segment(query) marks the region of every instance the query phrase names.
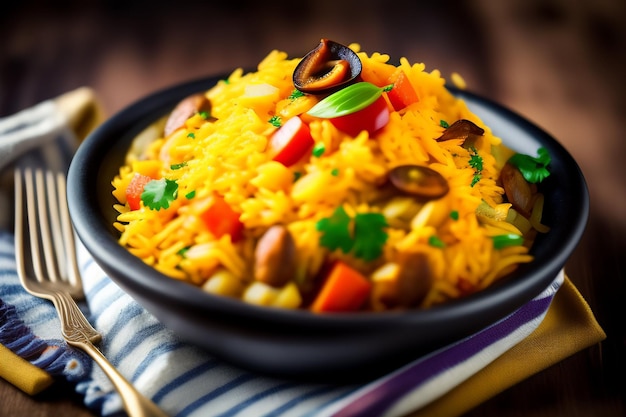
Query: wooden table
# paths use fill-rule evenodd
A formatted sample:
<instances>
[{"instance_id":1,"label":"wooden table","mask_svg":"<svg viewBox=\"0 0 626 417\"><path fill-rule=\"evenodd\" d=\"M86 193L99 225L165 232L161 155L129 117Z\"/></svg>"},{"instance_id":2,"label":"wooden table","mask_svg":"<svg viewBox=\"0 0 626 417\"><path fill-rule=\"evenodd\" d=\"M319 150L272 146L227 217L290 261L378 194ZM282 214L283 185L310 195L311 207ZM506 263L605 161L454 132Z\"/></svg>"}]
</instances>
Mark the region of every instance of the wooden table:
<instances>
[{"instance_id":1,"label":"wooden table","mask_svg":"<svg viewBox=\"0 0 626 417\"><path fill-rule=\"evenodd\" d=\"M626 251L626 140L622 125L626 112L626 83L622 81L626 59L626 3L619 0L572 2L566 0L446 1L423 7L409 0L381 1L330 1L300 2L274 1L269 4L240 0L216 6L180 1L166 8L157 2L93 2L67 1L55 9L37 1L24 1L18 6L3 5L0 15L0 116L5 116L83 85L94 88L109 116L147 93L182 81L254 65L272 49L281 49L296 57L314 47L322 36L346 43L359 42L367 52L379 51L426 63L428 69L440 69L446 78L455 70L463 75L471 90L506 105L538 124L558 139L578 161L588 181L591 197L591 215L584 237L565 269L588 302L608 336L605 342L585 350L520 383L471 411L468 416L594 416L613 417L624 415L626 340L624 321L626 301L624 255ZM0 416L90 416L68 387L60 386L32 399L5 382L0 380Z\"/></svg>"}]
</instances>

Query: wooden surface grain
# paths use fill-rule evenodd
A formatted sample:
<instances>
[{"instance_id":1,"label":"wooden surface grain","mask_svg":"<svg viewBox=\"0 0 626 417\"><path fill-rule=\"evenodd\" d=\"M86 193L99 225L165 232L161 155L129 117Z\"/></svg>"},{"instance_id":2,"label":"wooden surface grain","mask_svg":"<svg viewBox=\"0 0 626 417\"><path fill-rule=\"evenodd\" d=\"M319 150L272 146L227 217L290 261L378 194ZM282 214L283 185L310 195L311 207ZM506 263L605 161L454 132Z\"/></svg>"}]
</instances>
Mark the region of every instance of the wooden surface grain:
<instances>
[{"instance_id":1,"label":"wooden surface grain","mask_svg":"<svg viewBox=\"0 0 626 417\"><path fill-rule=\"evenodd\" d=\"M625 415L626 333L624 322L626 299L625 279L626 225L626 138L621 128L626 112L626 83L622 80L626 61L626 2L619 0L570 1L566 0L446 1L423 3L406 0L378 1L253 2L244 0L223 3L180 1L165 6L158 2L95 1L89 2L67 0L51 4L41 1L24 1L0 5L0 118L83 85L94 88L108 116L147 94L182 81L256 65L271 49L281 49L296 57L314 47L322 36L346 43L359 42L367 52L379 51L425 63L429 70L438 68L446 78L455 71L463 75L472 91L496 101L527 117L558 139L577 160L587 180L591 197L591 214L585 234L565 270L590 305L608 336L604 342L578 353L520 383L469 412L467 416L568 416L592 416L615 417ZM91 416L67 386L62 384L32 399L0 379L0 416Z\"/></svg>"}]
</instances>

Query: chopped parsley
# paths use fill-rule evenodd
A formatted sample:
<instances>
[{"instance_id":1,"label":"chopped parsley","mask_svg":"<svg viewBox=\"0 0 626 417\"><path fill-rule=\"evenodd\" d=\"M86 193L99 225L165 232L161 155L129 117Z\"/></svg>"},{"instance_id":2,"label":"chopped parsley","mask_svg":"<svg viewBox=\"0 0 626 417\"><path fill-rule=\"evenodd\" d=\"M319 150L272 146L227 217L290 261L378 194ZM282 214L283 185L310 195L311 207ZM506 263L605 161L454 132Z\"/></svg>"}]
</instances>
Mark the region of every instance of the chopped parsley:
<instances>
[{"instance_id":1,"label":"chopped parsley","mask_svg":"<svg viewBox=\"0 0 626 417\"><path fill-rule=\"evenodd\" d=\"M191 191L185 195L185 198L189 200L193 199L195 197L196 193L196 192L197 191L193 190Z\"/></svg>"},{"instance_id":2,"label":"chopped parsley","mask_svg":"<svg viewBox=\"0 0 626 417\"><path fill-rule=\"evenodd\" d=\"M455 221L459 219L459 214L458 210L452 210L450 213L450 218Z\"/></svg>"},{"instance_id":3,"label":"chopped parsley","mask_svg":"<svg viewBox=\"0 0 626 417\"><path fill-rule=\"evenodd\" d=\"M193 132L189 132L187 135L188 138L195 139L195 133Z\"/></svg>"},{"instance_id":4,"label":"chopped parsley","mask_svg":"<svg viewBox=\"0 0 626 417\"><path fill-rule=\"evenodd\" d=\"M534 157L527 155L517 153L510 158L508 162L517 167L528 182L533 183L538 183L550 175L548 168L551 161L551 158L546 148L541 147L537 151L537 157Z\"/></svg>"},{"instance_id":5,"label":"chopped parsley","mask_svg":"<svg viewBox=\"0 0 626 417\"><path fill-rule=\"evenodd\" d=\"M483 163L483 158L478 154L478 150L472 146L470 149L470 157L469 164L474 170L474 174L470 186L472 187L478 183L482 177Z\"/></svg>"},{"instance_id":6,"label":"chopped parsley","mask_svg":"<svg viewBox=\"0 0 626 417\"><path fill-rule=\"evenodd\" d=\"M210 118L210 114L206 111L201 111L198 113L202 119L207 120Z\"/></svg>"},{"instance_id":7,"label":"chopped parsley","mask_svg":"<svg viewBox=\"0 0 626 417\"><path fill-rule=\"evenodd\" d=\"M293 101L294 100L296 99L304 96L304 94L302 91L295 89L288 97L288 99Z\"/></svg>"},{"instance_id":8,"label":"chopped parsley","mask_svg":"<svg viewBox=\"0 0 626 417\"><path fill-rule=\"evenodd\" d=\"M182 168L186 166L187 166L187 162L181 162L183 163L175 164L170 165L170 169L173 170L177 170Z\"/></svg>"},{"instance_id":9,"label":"chopped parsley","mask_svg":"<svg viewBox=\"0 0 626 417\"><path fill-rule=\"evenodd\" d=\"M387 226L386 220L382 214L378 213L357 213L353 219L346 213L342 206L339 206L330 217L324 218L317 222L316 227L318 231L322 232L319 244L331 250L341 249L345 253L352 252L355 257L367 261L371 261L377 259L381 255L388 236L384 230Z\"/></svg>"},{"instance_id":10,"label":"chopped parsley","mask_svg":"<svg viewBox=\"0 0 626 417\"><path fill-rule=\"evenodd\" d=\"M152 180L145 185L141 195L141 199L145 206L153 210L167 209L174 200L176 199L178 191L178 185L176 181L163 178L158 180Z\"/></svg>"},{"instance_id":11,"label":"chopped parsley","mask_svg":"<svg viewBox=\"0 0 626 417\"><path fill-rule=\"evenodd\" d=\"M449 123L442 119L441 119L439 123L442 128L446 129L450 127Z\"/></svg>"},{"instance_id":12,"label":"chopped parsley","mask_svg":"<svg viewBox=\"0 0 626 417\"><path fill-rule=\"evenodd\" d=\"M338 176L340 171L339 170L338 168L335 168L331 170L331 175L334 176Z\"/></svg>"},{"instance_id":13,"label":"chopped parsley","mask_svg":"<svg viewBox=\"0 0 626 417\"><path fill-rule=\"evenodd\" d=\"M445 241L444 243L442 239L435 235L431 235L428 240L428 244L433 247L440 248L445 248Z\"/></svg>"},{"instance_id":14,"label":"chopped parsley","mask_svg":"<svg viewBox=\"0 0 626 417\"><path fill-rule=\"evenodd\" d=\"M320 143L316 143L313 148L312 153L315 157L321 157L324 153L326 149L324 143L318 142Z\"/></svg>"},{"instance_id":15,"label":"chopped parsley","mask_svg":"<svg viewBox=\"0 0 626 417\"><path fill-rule=\"evenodd\" d=\"M278 116L272 116L268 121L271 125L278 128L281 127L282 123L282 121L280 117Z\"/></svg>"}]
</instances>

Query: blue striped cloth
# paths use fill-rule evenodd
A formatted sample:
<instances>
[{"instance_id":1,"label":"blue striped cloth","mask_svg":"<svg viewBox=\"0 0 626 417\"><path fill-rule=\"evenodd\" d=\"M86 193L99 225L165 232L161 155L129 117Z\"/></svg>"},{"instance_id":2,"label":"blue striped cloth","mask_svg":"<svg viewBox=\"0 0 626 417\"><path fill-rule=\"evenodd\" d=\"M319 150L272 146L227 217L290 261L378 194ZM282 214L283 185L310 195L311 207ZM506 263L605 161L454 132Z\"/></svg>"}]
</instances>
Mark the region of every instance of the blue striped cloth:
<instances>
[{"instance_id":1,"label":"blue striped cloth","mask_svg":"<svg viewBox=\"0 0 626 417\"><path fill-rule=\"evenodd\" d=\"M170 415L180 417L247 416L336 416L400 416L417 409L439 398L475 374L532 333L542 321L554 296L565 279L561 271L550 286L534 299L509 316L472 336L423 357L384 377L360 385L339 385L298 382L271 378L251 373L222 362L196 347L183 343L106 276L80 244L78 254L86 295L87 317L95 328L103 334L101 351L141 392L150 397ZM75 383L76 391L83 395L85 404L100 416L123 416L121 400L104 374L85 354L70 347L62 339L57 315L51 303L31 296L21 287L16 271L12 233L0 224L0 343L20 356L53 375ZM48 134L56 136L56 140L28 155L36 163L56 164L61 166L69 160L74 139L71 130L57 126ZM2 126L15 130L17 123L0 120L0 143L3 135Z\"/></svg>"},{"instance_id":2,"label":"blue striped cloth","mask_svg":"<svg viewBox=\"0 0 626 417\"><path fill-rule=\"evenodd\" d=\"M263 416L364 416L375 415L400 416L427 404L470 377L527 336L540 324L564 278L562 272L543 293L511 315L467 339L430 354L386 376L362 385L341 385L313 384L270 378L250 373L219 361L200 349L178 341L174 335L111 281L82 247L79 258L92 325L104 334L101 349L107 357L138 389L151 398L172 416L243 416L248 415ZM121 402L107 378L86 356L62 343L56 313L51 304L28 295L21 287L15 269L12 234L0 231L0 310L14 309L13 318L3 318L0 324L0 342L8 347L11 336L3 328L8 327L15 329L18 322L23 323L22 345L37 340L30 348L14 351L51 373L76 382L76 390L84 396L85 404L102 416L115 416L122 412ZM42 345L49 347L47 357L36 357L32 351L42 351Z\"/></svg>"}]
</instances>

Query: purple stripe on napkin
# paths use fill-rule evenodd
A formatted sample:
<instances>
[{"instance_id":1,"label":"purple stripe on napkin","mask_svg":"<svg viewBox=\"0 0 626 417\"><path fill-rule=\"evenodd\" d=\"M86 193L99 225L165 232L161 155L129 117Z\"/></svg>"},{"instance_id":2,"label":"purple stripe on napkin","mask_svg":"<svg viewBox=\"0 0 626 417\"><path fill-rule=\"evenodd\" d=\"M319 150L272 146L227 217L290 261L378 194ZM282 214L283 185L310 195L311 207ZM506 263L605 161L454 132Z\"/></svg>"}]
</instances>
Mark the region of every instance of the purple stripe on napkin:
<instances>
[{"instance_id":1,"label":"purple stripe on napkin","mask_svg":"<svg viewBox=\"0 0 626 417\"><path fill-rule=\"evenodd\" d=\"M546 312L552 301L552 297L545 297L531 301L505 319L459 343L427 357L427 360L420 361L400 371L379 385L364 393L332 416L336 417L352 417L380 415L406 394L435 376L471 358L487 347L509 335L525 324Z\"/></svg>"}]
</instances>

